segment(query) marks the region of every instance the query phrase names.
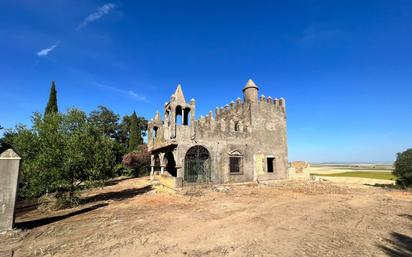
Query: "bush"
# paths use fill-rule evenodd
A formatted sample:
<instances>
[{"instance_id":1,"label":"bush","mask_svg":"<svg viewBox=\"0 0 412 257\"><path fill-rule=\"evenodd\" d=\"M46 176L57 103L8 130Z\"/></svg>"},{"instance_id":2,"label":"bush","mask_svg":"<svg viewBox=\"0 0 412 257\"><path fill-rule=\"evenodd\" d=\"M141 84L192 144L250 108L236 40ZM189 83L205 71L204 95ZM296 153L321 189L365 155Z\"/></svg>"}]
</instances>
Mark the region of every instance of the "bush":
<instances>
[{"instance_id":1,"label":"bush","mask_svg":"<svg viewBox=\"0 0 412 257\"><path fill-rule=\"evenodd\" d=\"M397 176L397 184L403 187L405 187L412 186L412 148L400 153L397 154L397 158L394 164L394 175Z\"/></svg>"},{"instance_id":2,"label":"bush","mask_svg":"<svg viewBox=\"0 0 412 257\"><path fill-rule=\"evenodd\" d=\"M76 190L93 185L114 176L113 169L115 165L114 140L101 134L96 126L88 122L86 114L82 111L77 109L71 109L66 113L49 113L44 119L40 113L35 113L32 119L33 125L30 129L24 126L18 126L13 130L7 130L5 138L22 157L22 178L19 191L19 198L35 198L47 193L56 193L56 197L65 198L72 202L76 202Z\"/></svg>"},{"instance_id":3,"label":"bush","mask_svg":"<svg viewBox=\"0 0 412 257\"><path fill-rule=\"evenodd\" d=\"M132 173L131 175L136 177L138 176L147 175L150 167L150 154L147 148L147 145L143 144L138 146L138 150L129 153L123 156L122 164L127 168L131 169Z\"/></svg>"}]
</instances>

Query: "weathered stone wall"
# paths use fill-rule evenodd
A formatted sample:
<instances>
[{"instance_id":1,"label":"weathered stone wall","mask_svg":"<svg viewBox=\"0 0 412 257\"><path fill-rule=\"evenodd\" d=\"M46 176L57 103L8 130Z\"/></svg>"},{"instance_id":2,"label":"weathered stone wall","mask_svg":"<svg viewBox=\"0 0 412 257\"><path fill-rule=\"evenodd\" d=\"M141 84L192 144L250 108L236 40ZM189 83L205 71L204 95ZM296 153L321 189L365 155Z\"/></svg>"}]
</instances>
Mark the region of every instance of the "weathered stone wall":
<instances>
[{"instance_id":1,"label":"weathered stone wall","mask_svg":"<svg viewBox=\"0 0 412 257\"><path fill-rule=\"evenodd\" d=\"M19 173L20 157L11 149L4 151L0 156L0 231L11 230L14 224L15 214L15 208L16 198L18 183Z\"/></svg>"},{"instance_id":2,"label":"weathered stone wall","mask_svg":"<svg viewBox=\"0 0 412 257\"><path fill-rule=\"evenodd\" d=\"M215 183L238 182L288 178L288 162L287 149L285 101L281 99L266 98L262 96L258 100L257 95L258 87L250 80L244 89L244 101L238 98L235 102L228 104L223 108L216 108L215 115L210 111L206 117L201 116L198 120L192 120L189 126L176 125L172 116L172 122L161 121L158 113L149 124L149 149L154 154L164 151L173 151L177 170L177 177L184 177L184 162L186 153L192 146L201 145L208 149L211 159L211 180ZM241 172L237 174L230 173L229 158L233 152L241 156ZM176 93L172 96L171 101L178 98L181 106L188 106L185 102L182 90L179 85ZM268 158L273 158L273 164L274 172L268 172ZM157 138L151 138L151 130L154 126L158 129ZM176 106L176 102L164 104L168 111L171 106ZM190 107L195 109L195 102L192 98ZM172 97L177 94L179 97ZM169 119L169 115L164 116Z\"/></svg>"},{"instance_id":3,"label":"weathered stone wall","mask_svg":"<svg viewBox=\"0 0 412 257\"><path fill-rule=\"evenodd\" d=\"M286 128L286 116L284 104L285 103L283 99L280 100L276 99L273 102L271 98L266 99L263 95L257 105L252 105L252 129L253 141L255 142L253 151L259 154L263 154L263 163L269 158L275 158L274 173L268 173L266 163L262 164L263 174L257 174L257 180L276 179L287 178L288 174L287 170L288 166Z\"/></svg>"}]
</instances>

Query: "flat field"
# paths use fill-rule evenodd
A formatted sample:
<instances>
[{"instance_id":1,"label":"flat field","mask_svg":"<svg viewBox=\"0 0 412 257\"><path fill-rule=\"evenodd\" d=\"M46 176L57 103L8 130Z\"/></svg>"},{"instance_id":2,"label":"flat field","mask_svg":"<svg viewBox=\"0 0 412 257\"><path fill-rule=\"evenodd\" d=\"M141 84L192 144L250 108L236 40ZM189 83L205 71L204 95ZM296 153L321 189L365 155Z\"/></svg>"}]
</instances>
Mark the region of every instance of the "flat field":
<instances>
[{"instance_id":1,"label":"flat field","mask_svg":"<svg viewBox=\"0 0 412 257\"><path fill-rule=\"evenodd\" d=\"M106 187L85 192L83 196L86 203L76 208L57 211L48 211L30 207L20 208L17 217L17 230L0 236L0 256L105 256L290 256L409 256L412 252L412 192L360 185L352 185L317 181L279 181L268 184L233 185L214 187L209 186L192 188L176 193L161 187L151 187L147 178L114 180Z\"/></svg>"},{"instance_id":2,"label":"flat field","mask_svg":"<svg viewBox=\"0 0 412 257\"><path fill-rule=\"evenodd\" d=\"M348 177L367 178L375 179L390 180L394 180L397 178L391 173L393 172L385 172L365 171L361 171L363 172L357 171L350 171L352 172L347 172L335 173L327 174L311 173L311 175L318 176L323 176L342 177Z\"/></svg>"},{"instance_id":3,"label":"flat field","mask_svg":"<svg viewBox=\"0 0 412 257\"><path fill-rule=\"evenodd\" d=\"M306 171L310 173L313 176L323 177L329 180L337 182L343 182L363 184L395 184L396 177L392 173L393 169L392 165L384 164L315 164L310 166Z\"/></svg>"}]
</instances>

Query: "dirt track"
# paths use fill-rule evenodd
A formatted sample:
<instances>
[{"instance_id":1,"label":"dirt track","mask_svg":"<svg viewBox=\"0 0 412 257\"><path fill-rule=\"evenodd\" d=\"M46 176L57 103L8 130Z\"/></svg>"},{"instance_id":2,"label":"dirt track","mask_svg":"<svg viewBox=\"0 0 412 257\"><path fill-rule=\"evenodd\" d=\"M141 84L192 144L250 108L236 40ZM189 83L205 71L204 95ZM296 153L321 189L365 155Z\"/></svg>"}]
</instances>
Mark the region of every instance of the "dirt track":
<instances>
[{"instance_id":1,"label":"dirt track","mask_svg":"<svg viewBox=\"0 0 412 257\"><path fill-rule=\"evenodd\" d=\"M218 192L211 189L192 189L181 194L171 194L145 188L147 179L131 179L117 182L110 186L87 193L89 203L78 208L52 213L42 213L37 210L19 214L17 220L20 230L0 236L0 256L194 256L386 256L397 253L411 253L412 237L412 193L370 187L342 185L322 182L279 182L268 185L242 185L230 186L227 192Z\"/></svg>"}]
</instances>

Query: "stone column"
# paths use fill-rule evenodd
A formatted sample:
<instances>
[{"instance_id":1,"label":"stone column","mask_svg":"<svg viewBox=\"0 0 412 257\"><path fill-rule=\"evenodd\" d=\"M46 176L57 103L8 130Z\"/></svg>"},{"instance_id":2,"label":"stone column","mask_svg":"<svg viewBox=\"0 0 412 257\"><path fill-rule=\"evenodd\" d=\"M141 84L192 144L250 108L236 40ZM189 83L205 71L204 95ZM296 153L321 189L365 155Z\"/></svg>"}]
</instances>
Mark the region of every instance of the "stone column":
<instances>
[{"instance_id":1,"label":"stone column","mask_svg":"<svg viewBox=\"0 0 412 257\"><path fill-rule=\"evenodd\" d=\"M176 188L181 188L183 187L184 169L183 165L183 161L181 158L182 154L181 151L183 150L178 150L178 148L175 148L172 153L173 153L174 158L176 167L176 176L175 180L176 182L175 184Z\"/></svg>"},{"instance_id":2,"label":"stone column","mask_svg":"<svg viewBox=\"0 0 412 257\"><path fill-rule=\"evenodd\" d=\"M150 176L152 180L154 177L154 171L155 161L155 157L152 153L151 158L151 163L150 165L151 167Z\"/></svg>"},{"instance_id":3,"label":"stone column","mask_svg":"<svg viewBox=\"0 0 412 257\"><path fill-rule=\"evenodd\" d=\"M164 169L166 165L165 164L165 160L164 156L165 158L165 153L159 153L160 164L161 168L161 172L162 176L164 173Z\"/></svg>"},{"instance_id":4,"label":"stone column","mask_svg":"<svg viewBox=\"0 0 412 257\"><path fill-rule=\"evenodd\" d=\"M194 99L191 99L190 104L190 124L191 138L194 139L195 139L196 135L196 131L195 128L196 124L195 119L196 103Z\"/></svg>"},{"instance_id":5,"label":"stone column","mask_svg":"<svg viewBox=\"0 0 412 257\"><path fill-rule=\"evenodd\" d=\"M19 172L19 168L21 159L12 149L8 149L0 155L0 232L12 229L14 225L15 215L15 209L17 190L18 186Z\"/></svg>"},{"instance_id":6,"label":"stone column","mask_svg":"<svg viewBox=\"0 0 412 257\"><path fill-rule=\"evenodd\" d=\"M182 125L184 125L186 121L185 115L186 117L186 111L183 105L182 107Z\"/></svg>"},{"instance_id":7,"label":"stone column","mask_svg":"<svg viewBox=\"0 0 412 257\"><path fill-rule=\"evenodd\" d=\"M170 120L171 136L172 139L176 137L176 114L174 109L172 109L171 113L170 116L171 114ZM174 105L172 108L175 108Z\"/></svg>"}]
</instances>

